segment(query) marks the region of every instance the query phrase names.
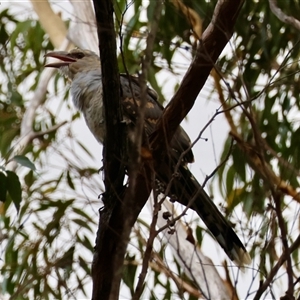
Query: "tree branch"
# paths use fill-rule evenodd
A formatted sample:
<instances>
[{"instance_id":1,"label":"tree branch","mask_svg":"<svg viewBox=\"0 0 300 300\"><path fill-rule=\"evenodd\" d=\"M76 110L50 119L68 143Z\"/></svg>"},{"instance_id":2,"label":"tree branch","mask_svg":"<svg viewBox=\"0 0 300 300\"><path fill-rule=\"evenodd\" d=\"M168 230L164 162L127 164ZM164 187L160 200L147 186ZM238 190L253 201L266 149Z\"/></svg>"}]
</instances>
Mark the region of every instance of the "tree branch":
<instances>
[{"instance_id":1,"label":"tree branch","mask_svg":"<svg viewBox=\"0 0 300 300\"><path fill-rule=\"evenodd\" d=\"M224 109L225 116L231 129L230 134L235 140L240 148L247 156L248 163L263 179L270 187L276 186L282 192L293 197L293 199L300 203L300 193L287 182L275 174L272 167L266 160L264 150L270 151L279 161L281 164L286 166L297 174L294 168L276 154L274 150L271 149L262 137L255 120L252 112L245 109L243 106L246 102L249 108L251 103L257 98L252 98L243 102L237 100L233 91L229 84L226 81L225 83L231 96L237 103L236 105L229 107L226 103L222 91L220 83L221 74L216 68L213 73L213 74L220 101ZM230 112L235 107L240 107L250 122L255 139L255 145L244 140L241 135L240 135L231 115Z\"/></svg>"},{"instance_id":2,"label":"tree branch","mask_svg":"<svg viewBox=\"0 0 300 300\"><path fill-rule=\"evenodd\" d=\"M299 31L300 31L300 21L295 18L291 16L286 15L277 5L277 1L275 0L269 0L269 5L271 10L278 19L287 24L292 26Z\"/></svg>"},{"instance_id":3,"label":"tree branch","mask_svg":"<svg viewBox=\"0 0 300 300\"><path fill-rule=\"evenodd\" d=\"M278 224L281 232L281 237L283 248L286 251L287 255L287 269L288 285L288 289L286 292L287 296L288 295L290 300L293 297L294 291L293 277L292 260L289 251L287 232L287 225L283 217L282 212L282 195L280 192L276 192L273 188L272 193L275 204L275 209L278 220Z\"/></svg>"},{"instance_id":4,"label":"tree branch","mask_svg":"<svg viewBox=\"0 0 300 300\"><path fill-rule=\"evenodd\" d=\"M41 0L39 1L31 0L31 3L37 15L42 26L49 36L49 37L55 48L59 48L62 44L67 34L67 28L65 24L60 15L55 13L52 9L48 0Z\"/></svg>"},{"instance_id":5,"label":"tree branch","mask_svg":"<svg viewBox=\"0 0 300 300\"><path fill-rule=\"evenodd\" d=\"M182 2L182 0L172 0L173 5L185 16L187 20L190 24L192 28L193 32L194 35L196 39L200 39L202 32L202 20L197 12Z\"/></svg>"},{"instance_id":6,"label":"tree branch","mask_svg":"<svg viewBox=\"0 0 300 300\"><path fill-rule=\"evenodd\" d=\"M213 17L211 22L203 34L202 38L199 42L195 58L185 76L178 90L171 100L171 101L164 111L162 118L158 122L155 132L151 135L151 144L153 151L153 157L160 158L162 153L166 153L166 149L180 123L188 113L192 107L200 91L204 85L216 61L232 35L234 26L239 12L244 2L243 0L219 0L216 6Z\"/></svg>"},{"instance_id":7,"label":"tree branch","mask_svg":"<svg viewBox=\"0 0 300 300\"><path fill-rule=\"evenodd\" d=\"M142 101L139 108L139 112L136 126L135 131L135 138L136 136L135 144L138 153L136 158L133 157L132 160L134 162L133 171L135 174L132 174L134 179L139 166L141 153L142 140L144 132L145 113L147 101L147 83L148 73L153 57L153 52L156 35L159 28L159 22L163 6L163 0L157 0L155 6L150 31L147 37L146 44L145 54L142 60L142 71L139 77L139 80L141 88L141 93L140 97ZM151 257L154 240L156 236L155 228L159 207L156 201L155 205L153 217L151 225L150 235L147 243L147 247L144 256L142 268L136 288L132 299L136 300L140 299L143 291L144 281L147 273L149 262Z\"/></svg>"},{"instance_id":8,"label":"tree branch","mask_svg":"<svg viewBox=\"0 0 300 300\"><path fill-rule=\"evenodd\" d=\"M106 131L104 142L104 174L105 192L103 195L104 208L100 213L100 218L99 222L92 268L93 288L92 299L119 299L111 296L112 290L118 294L119 292L119 284L113 285L115 275L120 272L120 266L116 261L117 249L120 245L124 220L124 216L122 213L122 204L123 184L125 173L123 162L125 150L125 129L122 125L122 112L120 102L120 89L119 74L116 53L116 39L113 18L113 6L111 0L98 1L94 0L94 4L99 42L102 75L103 97Z\"/></svg>"}]
</instances>

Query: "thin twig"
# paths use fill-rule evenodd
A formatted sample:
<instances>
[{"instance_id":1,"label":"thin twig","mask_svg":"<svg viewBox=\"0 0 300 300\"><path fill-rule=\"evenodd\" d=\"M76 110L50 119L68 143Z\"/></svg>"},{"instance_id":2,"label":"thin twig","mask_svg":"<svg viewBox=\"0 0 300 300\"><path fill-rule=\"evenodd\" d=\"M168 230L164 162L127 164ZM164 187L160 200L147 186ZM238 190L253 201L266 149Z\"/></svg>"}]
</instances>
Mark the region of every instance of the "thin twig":
<instances>
[{"instance_id":1,"label":"thin twig","mask_svg":"<svg viewBox=\"0 0 300 300\"><path fill-rule=\"evenodd\" d=\"M141 150L143 135L144 131L145 113L147 101L147 87L146 83L148 75L149 70L153 56L154 43L159 26L159 22L161 15L163 4L162 0L155 1L156 2L153 14L153 19L151 23L151 28L149 33L147 37L146 43L145 56L142 62L142 69L141 74L139 78L141 90L141 94L140 97L141 103L139 108L137 121L135 131L135 145L137 148L139 154L140 154ZM154 240L157 235L155 228L157 223L158 214L160 207L157 202L157 197L154 197L156 202L154 206L153 219L150 228L150 235L147 244L146 250L144 256L142 268L136 288L132 299L136 300L140 299L143 289L144 281L146 276L149 263L151 256ZM138 166L140 162L140 155L137 156L138 157L133 158L134 165ZM136 172L138 169L136 166Z\"/></svg>"},{"instance_id":2,"label":"thin twig","mask_svg":"<svg viewBox=\"0 0 300 300\"><path fill-rule=\"evenodd\" d=\"M143 260L141 273L140 273L138 282L134 293L132 297L132 300L139 300L143 291L143 287L149 264L151 258L154 240L158 234L155 228L157 223L158 215L160 209L160 205L158 205L157 198L158 197L154 197L155 201L153 215L152 221L150 226L149 237L147 241L146 250L145 249Z\"/></svg>"},{"instance_id":3,"label":"thin twig","mask_svg":"<svg viewBox=\"0 0 300 300\"><path fill-rule=\"evenodd\" d=\"M203 295L196 288L182 278L181 278L177 275L175 275L173 271L169 268L158 253L154 251L152 251L152 261L149 262L149 267L153 270L157 272L163 272L167 277L172 279L177 286L179 290L183 290L196 297L197 298L199 298ZM146 240L141 234L139 230L135 229L135 233L140 241L144 246L148 245ZM128 263L136 265L140 265L140 263L131 261Z\"/></svg>"},{"instance_id":4,"label":"thin twig","mask_svg":"<svg viewBox=\"0 0 300 300\"><path fill-rule=\"evenodd\" d=\"M299 234L297 238L294 242L288 249L284 250L283 254L282 254L277 263L271 270L269 273L268 277L266 279L260 286L253 300L260 300L262 295L269 286L273 279L276 275L281 266L284 264L290 255L291 254L296 250L298 250L298 249L300 245L300 236Z\"/></svg>"},{"instance_id":5,"label":"thin twig","mask_svg":"<svg viewBox=\"0 0 300 300\"><path fill-rule=\"evenodd\" d=\"M293 275L292 263L291 258L289 251L287 233L286 224L282 214L281 207L282 209L281 202L281 197L282 199L281 193L274 191L272 191L273 197L275 204L275 209L277 216L278 220L278 224L281 232L281 236L282 244L287 256L287 268L288 286L288 290L286 291L286 295L288 295L292 297L294 292Z\"/></svg>"},{"instance_id":6,"label":"thin twig","mask_svg":"<svg viewBox=\"0 0 300 300\"><path fill-rule=\"evenodd\" d=\"M180 215L179 214L176 218L172 219L172 222L175 222L184 216L189 208L191 207L198 196L199 194L205 186L208 181L209 180L213 177L218 170L225 164L229 157L231 153L233 145L233 139L231 142L230 148L226 156L222 162L208 175L206 176L204 181L201 186L201 189L198 190L196 194L192 197L187 205ZM158 233L168 228L169 226L169 224L165 224L167 225L163 226L157 230ZM174 178L172 178L169 184L170 185L171 185L172 179Z\"/></svg>"},{"instance_id":7,"label":"thin twig","mask_svg":"<svg viewBox=\"0 0 300 300\"><path fill-rule=\"evenodd\" d=\"M290 185L275 174L270 164L266 161L264 152L265 146L265 142L261 135L251 109L250 112L244 107L238 101L230 85L222 77L222 79L226 85L230 95L236 102L248 119L251 125L254 135L255 145L251 145L250 143L244 141L242 137L238 133L234 125L233 130L230 134L234 137L241 149L246 151L244 152L248 154L248 158L251 166L261 175L265 182L272 186L276 185L281 191L291 196L298 202L300 202L300 196L298 192ZM220 72L215 68L220 77L221 76ZM255 98L252 98L250 102Z\"/></svg>"}]
</instances>

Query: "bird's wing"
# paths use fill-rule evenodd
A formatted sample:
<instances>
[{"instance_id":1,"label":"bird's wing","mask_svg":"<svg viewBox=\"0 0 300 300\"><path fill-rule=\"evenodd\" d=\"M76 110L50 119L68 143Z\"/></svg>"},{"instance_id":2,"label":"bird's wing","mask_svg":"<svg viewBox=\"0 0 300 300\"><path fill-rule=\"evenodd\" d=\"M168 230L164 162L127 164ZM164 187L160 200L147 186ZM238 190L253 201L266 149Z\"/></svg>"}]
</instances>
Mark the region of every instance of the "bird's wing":
<instances>
[{"instance_id":1,"label":"bird's wing","mask_svg":"<svg viewBox=\"0 0 300 300\"><path fill-rule=\"evenodd\" d=\"M138 78L133 76L129 76L125 74L120 74L121 96L121 100L125 116L135 123L138 113L138 108L141 104L141 90ZM149 136L153 133L158 120L161 116L163 112L164 108L158 101L158 97L155 91L147 87L146 95L147 99L145 113L145 121L144 126L146 135ZM186 132L179 126L171 142L172 156L179 158L180 154L184 151L189 148L191 142ZM184 161L189 162L193 162L194 158L193 154L190 149L184 157Z\"/></svg>"},{"instance_id":2,"label":"bird's wing","mask_svg":"<svg viewBox=\"0 0 300 300\"><path fill-rule=\"evenodd\" d=\"M220 212L214 203L184 164L180 165L177 176L173 176L174 168L177 163L178 155L188 148L190 144L190 139L180 126L171 142L172 151L171 152L172 161L163 160L156 171L157 178L165 186L172 180L170 192L168 196L186 206L191 205L190 207L197 212L210 231L215 237L226 253L239 267L250 263L251 259L243 244L235 233L231 226L225 218ZM129 77L125 75L121 75L121 99L124 109L124 113L131 121L135 122L141 100L140 96L141 92L137 77ZM157 99L156 93L147 87L147 103L145 113L145 131L148 136L154 131L156 124L164 109ZM190 151L190 157L185 161L191 161L193 157L192 151Z\"/></svg>"}]
</instances>

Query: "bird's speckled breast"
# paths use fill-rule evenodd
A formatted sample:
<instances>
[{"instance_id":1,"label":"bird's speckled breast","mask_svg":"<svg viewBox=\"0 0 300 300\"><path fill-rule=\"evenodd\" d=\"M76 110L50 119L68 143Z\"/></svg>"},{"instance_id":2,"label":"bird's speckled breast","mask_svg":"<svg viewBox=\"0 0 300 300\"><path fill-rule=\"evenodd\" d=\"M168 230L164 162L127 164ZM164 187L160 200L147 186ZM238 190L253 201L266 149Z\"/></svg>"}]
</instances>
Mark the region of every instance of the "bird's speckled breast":
<instances>
[{"instance_id":1,"label":"bird's speckled breast","mask_svg":"<svg viewBox=\"0 0 300 300\"><path fill-rule=\"evenodd\" d=\"M105 132L105 127L103 105L103 92L101 78L101 74L100 69L87 72L82 72L77 74L73 80L71 87L71 92L74 105L83 113L86 121L86 123L90 130L96 138L98 142L103 143Z\"/></svg>"}]
</instances>

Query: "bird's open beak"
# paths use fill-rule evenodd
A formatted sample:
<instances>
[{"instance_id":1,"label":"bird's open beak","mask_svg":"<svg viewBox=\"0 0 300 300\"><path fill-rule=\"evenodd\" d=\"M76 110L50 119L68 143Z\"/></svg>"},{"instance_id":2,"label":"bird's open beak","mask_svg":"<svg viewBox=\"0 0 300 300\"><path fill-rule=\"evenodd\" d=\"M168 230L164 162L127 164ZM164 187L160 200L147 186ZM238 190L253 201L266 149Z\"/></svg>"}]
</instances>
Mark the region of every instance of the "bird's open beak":
<instances>
[{"instance_id":1,"label":"bird's open beak","mask_svg":"<svg viewBox=\"0 0 300 300\"><path fill-rule=\"evenodd\" d=\"M67 66L71 63L76 62L76 59L71 57L69 53L65 51L54 51L52 52L48 52L48 53L44 55L44 57L48 57L55 58L61 60L60 62L53 63L49 63L45 65L45 67L49 67L58 68L65 66Z\"/></svg>"}]
</instances>

